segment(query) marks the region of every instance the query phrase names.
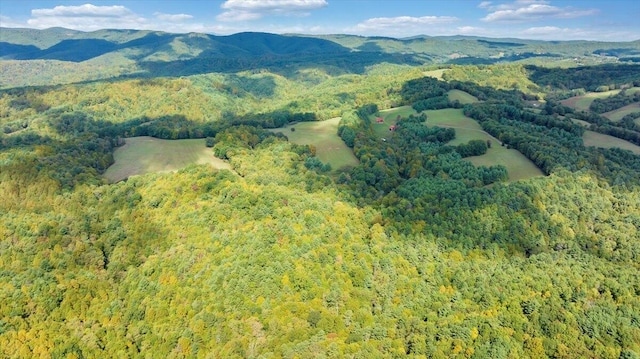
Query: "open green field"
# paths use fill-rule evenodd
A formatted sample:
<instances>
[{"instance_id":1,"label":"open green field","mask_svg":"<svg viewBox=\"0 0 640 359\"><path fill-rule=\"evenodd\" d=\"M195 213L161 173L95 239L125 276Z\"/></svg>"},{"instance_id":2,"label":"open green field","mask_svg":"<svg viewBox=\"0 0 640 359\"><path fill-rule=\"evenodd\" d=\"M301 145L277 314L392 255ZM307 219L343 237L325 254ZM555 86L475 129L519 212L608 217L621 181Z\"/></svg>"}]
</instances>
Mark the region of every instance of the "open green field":
<instances>
[{"instance_id":1,"label":"open green field","mask_svg":"<svg viewBox=\"0 0 640 359\"><path fill-rule=\"evenodd\" d=\"M612 91L600 92L591 92L581 96L577 96L566 99L560 102L561 104L575 109L585 111L589 110L589 107L595 98L606 98L613 95L618 94L621 90L610 90Z\"/></svg>"},{"instance_id":2,"label":"open green field","mask_svg":"<svg viewBox=\"0 0 640 359\"><path fill-rule=\"evenodd\" d=\"M500 145L496 139L491 140L492 146L488 150L486 154L479 156L472 156L465 159L468 160L476 166L484 166L501 165L505 166L508 172L508 182L540 176L544 176L544 174L534 163L521 153L514 149L508 149Z\"/></svg>"},{"instance_id":3,"label":"open green field","mask_svg":"<svg viewBox=\"0 0 640 359\"><path fill-rule=\"evenodd\" d=\"M605 148L610 148L617 147L623 149L629 150L636 154L640 155L640 147L630 142L611 136L591 131L586 131L583 135L583 141L585 146L591 146Z\"/></svg>"},{"instance_id":4,"label":"open green field","mask_svg":"<svg viewBox=\"0 0 640 359\"><path fill-rule=\"evenodd\" d=\"M389 134L389 127L397 123L398 115L402 118L408 117L410 115L415 115L418 113L410 106L403 106L394 108L380 111L376 114L369 116L373 129L377 136L383 138ZM382 123L377 123L376 120L379 117L383 118L384 122Z\"/></svg>"},{"instance_id":5,"label":"open green field","mask_svg":"<svg viewBox=\"0 0 640 359\"><path fill-rule=\"evenodd\" d=\"M588 122L583 120L575 119L571 119L572 122L576 124L578 124L586 128L589 128L591 124Z\"/></svg>"},{"instance_id":6,"label":"open green field","mask_svg":"<svg viewBox=\"0 0 640 359\"><path fill-rule=\"evenodd\" d=\"M561 104L578 110L587 111L594 99L599 98L606 98L617 94L621 91L618 89L604 92L591 92L581 96L577 96L566 99L561 101ZM631 95L640 91L640 87L634 87L626 89L626 94Z\"/></svg>"},{"instance_id":7,"label":"open green field","mask_svg":"<svg viewBox=\"0 0 640 359\"><path fill-rule=\"evenodd\" d=\"M470 104L478 102L478 99L474 96L464 91L463 91L455 89L454 90L450 90L448 93L448 97L450 101L454 101L457 100L462 104Z\"/></svg>"},{"instance_id":8,"label":"open green field","mask_svg":"<svg viewBox=\"0 0 640 359\"><path fill-rule=\"evenodd\" d=\"M484 131L476 121L464 115L462 109L448 109L423 111L427 116L426 125L455 128L456 138L447 144L456 145L473 140L491 141L491 147L485 155L467 158L476 166L505 165L509 174L509 181L514 181L544 175L542 171L532 162L518 151L514 149L509 149L502 147L499 141ZM371 116L372 125L377 135L383 138L389 134L389 126L396 124L398 115L402 117L407 117L412 114L418 114L409 105L382 111L375 115ZM385 121L379 124L375 122L376 117L382 117Z\"/></svg>"},{"instance_id":9,"label":"open green field","mask_svg":"<svg viewBox=\"0 0 640 359\"><path fill-rule=\"evenodd\" d=\"M636 92L640 92L640 87L633 87L628 89L627 88L626 92L628 95L632 95L636 93Z\"/></svg>"},{"instance_id":10,"label":"open green field","mask_svg":"<svg viewBox=\"0 0 640 359\"><path fill-rule=\"evenodd\" d=\"M303 122L277 129L269 130L273 132L279 132L285 134L292 143L307 145L312 145L316 147L316 155L323 163L329 163L334 170L357 165L358 161L350 148L344 144L342 140L337 134L337 130L340 118L335 118L324 121L308 122ZM292 133L291 128L296 128Z\"/></svg>"},{"instance_id":11,"label":"open green field","mask_svg":"<svg viewBox=\"0 0 640 359\"><path fill-rule=\"evenodd\" d=\"M116 182L134 175L156 172L169 172L178 170L190 164L209 164L218 169L232 169L228 163L214 156L212 150L206 147L204 139L164 140L144 136L127 138L124 146L116 149L114 153L115 163L107 169L104 175L110 182Z\"/></svg>"},{"instance_id":12,"label":"open green field","mask_svg":"<svg viewBox=\"0 0 640 359\"><path fill-rule=\"evenodd\" d=\"M466 143L471 140L478 140L491 141L491 146L485 155L466 158L476 166L481 166L502 165L506 167L509 175L509 181L514 181L544 175L544 173L531 161L518 151L514 149L508 149L502 146L498 140L484 131L476 121L464 115L461 109L444 109L442 110L434 110L424 111L427 115L427 126L431 126L450 127L455 129L456 133L456 138L448 143L450 145L457 145L462 143Z\"/></svg>"},{"instance_id":13,"label":"open green field","mask_svg":"<svg viewBox=\"0 0 640 359\"><path fill-rule=\"evenodd\" d=\"M632 113L636 112L640 112L640 103L635 103L628 105L613 111L607 112L601 115L611 120L616 122L619 121L625 116Z\"/></svg>"},{"instance_id":14,"label":"open green field","mask_svg":"<svg viewBox=\"0 0 640 359\"><path fill-rule=\"evenodd\" d=\"M443 109L441 110L428 110L423 112L427 115L426 126L437 126L454 128L456 132L456 138L448 143L451 145L456 145L467 142L471 140L480 139L485 140L490 138L488 134L482 130L481 126L474 120L463 115L462 109Z\"/></svg>"},{"instance_id":15,"label":"open green field","mask_svg":"<svg viewBox=\"0 0 640 359\"><path fill-rule=\"evenodd\" d=\"M436 69L438 70L433 70L424 72L423 74L426 76L435 78L442 81L444 72L448 71L450 69Z\"/></svg>"}]
</instances>

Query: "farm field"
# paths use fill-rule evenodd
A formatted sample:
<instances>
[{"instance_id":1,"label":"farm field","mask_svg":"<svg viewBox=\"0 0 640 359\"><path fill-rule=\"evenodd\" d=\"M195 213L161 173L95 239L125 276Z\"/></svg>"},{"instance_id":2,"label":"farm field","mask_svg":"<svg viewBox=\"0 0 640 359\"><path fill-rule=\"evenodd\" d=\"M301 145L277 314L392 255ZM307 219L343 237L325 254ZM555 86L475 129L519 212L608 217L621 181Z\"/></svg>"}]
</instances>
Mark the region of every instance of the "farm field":
<instances>
[{"instance_id":1,"label":"farm field","mask_svg":"<svg viewBox=\"0 0 640 359\"><path fill-rule=\"evenodd\" d=\"M437 69L435 70L434 70L423 72L424 76L432 77L438 79L438 80L442 80L443 78L443 74L447 71L449 71L449 69Z\"/></svg>"},{"instance_id":2,"label":"farm field","mask_svg":"<svg viewBox=\"0 0 640 359\"><path fill-rule=\"evenodd\" d=\"M450 101L454 101L457 100L462 104L469 104L478 102L478 99L474 96L464 91L463 91L455 89L454 90L450 90L448 93L448 97Z\"/></svg>"},{"instance_id":3,"label":"farm field","mask_svg":"<svg viewBox=\"0 0 640 359\"><path fill-rule=\"evenodd\" d=\"M583 120L575 119L571 119L572 122L576 124L578 124L584 127L588 128L591 124L588 122Z\"/></svg>"},{"instance_id":4,"label":"farm field","mask_svg":"<svg viewBox=\"0 0 640 359\"><path fill-rule=\"evenodd\" d=\"M440 110L428 110L423 112L427 115L426 126L452 127L456 132L456 138L447 144L456 145L473 140L491 140L491 147L485 155L468 158L475 166L505 165L509 174L509 182L544 175L544 173L527 158L515 149L508 149L502 146L498 140L486 133L476 121L464 115L461 109L444 109ZM396 124L398 115L406 117L412 114L418 114L409 105L382 111L371 117L373 127L379 137L385 137L388 133L389 126ZM375 123L376 117L383 117L384 123Z\"/></svg>"},{"instance_id":5,"label":"farm field","mask_svg":"<svg viewBox=\"0 0 640 359\"><path fill-rule=\"evenodd\" d=\"M479 156L474 156L465 158L476 166L483 166L502 165L506 167L508 174L508 182L540 176L544 176L544 173L530 160L517 150L513 149L507 149L506 147L500 146L496 140L491 140L492 144L491 148L489 148L486 154Z\"/></svg>"},{"instance_id":6,"label":"farm field","mask_svg":"<svg viewBox=\"0 0 640 359\"><path fill-rule=\"evenodd\" d=\"M214 156L211 149L206 147L203 139L165 140L144 136L127 138L124 146L116 149L114 153L115 163L107 169L104 175L109 181L114 182L120 181L134 175L138 175L147 173L176 171L190 164L209 164L218 169L232 169L228 163Z\"/></svg>"},{"instance_id":7,"label":"farm field","mask_svg":"<svg viewBox=\"0 0 640 359\"><path fill-rule=\"evenodd\" d=\"M483 131L480 125L474 120L463 115L462 109L443 109L441 110L428 110L423 112L427 115L426 125L431 126L450 127L455 129L456 133L456 138L448 143L451 145L456 145L467 142L471 140L480 139L485 140L491 138L487 133Z\"/></svg>"},{"instance_id":8,"label":"farm field","mask_svg":"<svg viewBox=\"0 0 640 359\"><path fill-rule=\"evenodd\" d=\"M613 111L607 112L603 114L602 115L610 120L615 122L619 121L625 116L632 113L636 112L640 112L640 103L633 103Z\"/></svg>"},{"instance_id":9,"label":"farm field","mask_svg":"<svg viewBox=\"0 0 640 359\"><path fill-rule=\"evenodd\" d=\"M455 129L456 133L456 138L448 143L450 145L457 145L462 143L466 143L471 140L487 140L491 141L491 146L485 155L466 158L475 165L480 166L502 165L506 167L509 175L509 181L514 181L544 175L544 173L531 161L518 151L514 149L508 149L502 146L498 140L482 130L481 126L474 120L465 116L460 109L445 109L441 110L434 110L424 111L427 115L427 126L433 126L450 127Z\"/></svg>"},{"instance_id":10,"label":"farm field","mask_svg":"<svg viewBox=\"0 0 640 359\"><path fill-rule=\"evenodd\" d=\"M617 147L623 149L629 150L636 154L640 155L640 147L634 144L624 140L611 136L591 131L586 131L583 135L583 139L584 145L588 147L591 146L605 148L610 148Z\"/></svg>"},{"instance_id":11,"label":"farm field","mask_svg":"<svg viewBox=\"0 0 640 359\"><path fill-rule=\"evenodd\" d=\"M344 144L342 140L337 134L337 130L340 118L335 118L324 121L308 122L303 122L277 129L269 130L275 133L284 133L292 143L307 145L312 145L316 147L316 155L323 163L329 163L334 170L357 165L358 163L357 159L350 148ZM290 130L295 127L295 131Z\"/></svg>"},{"instance_id":12,"label":"farm field","mask_svg":"<svg viewBox=\"0 0 640 359\"><path fill-rule=\"evenodd\" d=\"M377 136L382 137L388 136L389 131L389 127L396 124L398 116L403 118L413 114L414 116L418 113L410 106L403 106L394 108L383 110L374 115L370 116L371 121L373 129ZM383 120L382 124L376 122L377 117L381 117Z\"/></svg>"},{"instance_id":13,"label":"farm field","mask_svg":"<svg viewBox=\"0 0 640 359\"><path fill-rule=\"evenodd\" d=\"M610 90L612 91L600 92L591 92L584 95L572 97L561 101L561 104L575 109L585 111L589 110L589 107L595 98L605 98L616 94L620 92L620 90Z\"/></svg>"}]
</instances>

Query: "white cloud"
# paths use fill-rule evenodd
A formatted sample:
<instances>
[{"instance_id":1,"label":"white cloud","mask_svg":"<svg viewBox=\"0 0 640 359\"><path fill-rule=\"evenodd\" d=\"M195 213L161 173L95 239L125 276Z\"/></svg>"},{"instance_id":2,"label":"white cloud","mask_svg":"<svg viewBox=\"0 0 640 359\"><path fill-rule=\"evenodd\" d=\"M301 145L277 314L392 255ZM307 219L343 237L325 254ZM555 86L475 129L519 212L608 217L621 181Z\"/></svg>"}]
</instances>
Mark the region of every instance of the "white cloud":
<instances>
[{"instance_id":1,"label":"white cloud","mask_svg":"<svg viewBox=\"0 0 640 359\"><path fill-rule=\"evenodd\" d=\"M0 14L0 27L4 27L15 28L20 27L24 27L26 26L15 21L11 18Z\"/></svg>"},{"instance_id":2,"label":"white cloud","mask_svg":"<svg viewBox=\"0 0 640 359\"><path fill-rule=\"evenodd\" d=\"M310 11L322 8L328 5L327 0L227 0L221 6L225 11L221 14L217 16L217 20L226 22L237 21L249 21L259 19L265 16L273 15L286 16L308 16Z\"/></svg>"},{"instance_id":3,"label":"white cloud","mask_svg":"<svg viewBox=\"0 0 640 359\"><path fill-rule=\"evenodd\" d=\"M492 2L490 1L483 1L478 5L478 9L479 8L487 9L491 7Z\"/></svg>"},{"instance_id":4,"label":"white cloud","mask_svg":"<svg viewBox=\"0 0 640 359\"><path fill-rule=\"evenodd\" d=\"M551 40L587 40L610 41L631 41L638 38L638 33L619 31L603 31L594 29L572 28L562 28L554 26L543 26L541 27L531 27L521 31L520 33L520 37L532 39Z\"/></svg>"},{"instance_id":5,"label":"white cloud","mask_svg":"<svg viewBox=\"0 0 640 359\"><path fill-rule=\"evenodd\" d=\"M167 14L155 12L154 15L157 19L164 21L171 22L179 22L189 20L193 18L193 16L192 15L184 14Z\"/></svg>"},{"instance_id":6,"label":"white cloud","mask_svg":"<svg viewBox=\"0 0 640 359\"><path fill-rule=\"evenodd\" d=\"M462 26L456 28L457 32L457 34L463 35L480 36L485 36L489 34L489 33L486 29L478 27L468 26Z\"/></svg>"},{"instance_id":7,"label":"white cloud","mask_svg":"<svg viewBox=\"0 0 640 359\"><path fill-rule=\"evenodd\" d=\"M432 34L436 30L432 27L453 23L459 20L458 18L446 16L426 16L420 17L401 16L397 17L381 17L368 19L347 30L349 32L368 35L401 36L405 36L423 34Z\"/></svg>"},{"instance_id":8,"label":"white cloud","mask_svg":"<svg viewBox=\"0 0 640 359\"><path fill-rule=\"evenodd\" d=\"M86 4L79 6L57 6L52 9L32 9L32 15L36 17L99 17L97 18L106 17L120 17L129 15L133 12L123 6L116 5L112 6L97 6L90 4Z\"/></svg>"},{"instance_id":9,"label":"white cloud","mask_svg":"<svg viewBox=\"0 0 640 359\"><path fill-rule=\"evenodd\" d=\"M31 12L32 18L27 21L28 26L38 28L63 27L72 29L85 30L96 30L106 28L123 28L136 29L143 28L148 20L139 16L124 6L98 6L90 4L85 4L80 6L59 6L49 9L35 9Z\"/></svg>"},{"instance_id":10,"label":"white cloud","mask_svg":"<svg viewBox=\"0 0 640 359\"><path fill-rule=\"evenodd\" d=\"M481 19L486 22L521 22L534 21L547 18L573 18L593 15L599 12L597 9L578 9L571 7L566 7L562 8L550 5L548 1L540 0L519 0L513 3L507 3L494 6L490 3L484 2L480 4L491 12L485 17Z\"/></svg>"}]
</instances>

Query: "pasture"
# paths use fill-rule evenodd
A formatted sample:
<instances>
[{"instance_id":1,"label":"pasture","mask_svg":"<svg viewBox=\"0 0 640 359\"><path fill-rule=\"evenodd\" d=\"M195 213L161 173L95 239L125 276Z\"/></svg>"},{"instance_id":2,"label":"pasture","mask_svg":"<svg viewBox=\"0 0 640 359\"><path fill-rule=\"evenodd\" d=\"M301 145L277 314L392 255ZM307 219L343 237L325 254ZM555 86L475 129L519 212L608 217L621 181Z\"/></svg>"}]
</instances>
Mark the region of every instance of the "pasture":
<instances>
[{"instance_id":1,"label":"pasture","mask_svg":"<svg viewBox=\"0 0 640 359\"><path fill-rule=\"evenodd\" d=\"M450 101L454 101L456 100L460 102L462 104L470 104L478 102L478 99L474 96L464 91L463 91L455 89L454 90L450 90L448 93L448 97Z\"/></svg>"},{"instance_id":2,"label":"pasture","mask_svg":"<svg viewBox=\"0 0 640 359\"><path fill-rule=\"evenodd\" d=\"M450 69L435 69L437 70L432 70L424 72L423 73L424 76L431 77L435 78L439 80L443 80L443 74Z\"/></svg>"},{"instance_id":3,"label":"pasture","mask_svg":"<svg viewBox=\"0 0 640 359\"><path fill-rule=\"evenodd\" d=\"M502 165L506 167L508 174L508 181L510 182L540 176L544 176L544 174L534 163L521 153L514 149L508 149L500 145L497 140L493 139L491 140L492 146L488 150L486 154L479 156L475 156L464 158L477 166L483 166Z\"/></svg>"},{"instance_id":4,"label":"pasture","mask_svg":"<svg viewBox=\"0 0 640 359\"><path fill-rule=\"evenodd\" d=\"M584 95L579 96L575 96L561 101L561 104L572 108L578 110L584 111L588 111L590 106L594 99L599 98L606 98L613 95L618 94L621 90L609 90L611 91L599 92L591 92Z\"/></svg>"},{"instance_id":5,"label":"pasture","mask_svg":"<svg viewBox=\"0 0 640 359\"><path fill-rule=\"evenodd\" d=\"M591 124L588 122L583 120L575 119L571 119L572 122L576 124L578 124L584 127L588 128Z\"/></svg>"},{"instance_id":6,"label":"pasture","mask_svg":"<svg viewBox=\"0 0 640 359\"><path fill-rule=\"evenodd\" d=\"M406 118L410 115L415 115L418 113L410 106L402 106L398 107L379 111L377 114L372 115L369 117L374 131L376 135L382 138L388 136L389 132L389 128L397 123L398 115L402 118ZM377 123L376 120L379 116L383 119L383 123Z\"/></svg>"},{"instance_id":7,"label":"pasture","mask_svg":"<svg viewBox=\"0 0 640 359\"><path fill-rule=\"evenodd\" d=\"M622 149L629 150L636 154L640 155L640 147L630 142L611 136L591 131L586 131L583 135L583 141L584 145L588 147L591 146L605 148L610 148L617 147Z\"/></svg>"},{"instance_id":8,"label":"pasture","mask_svg":"<svg viewBox=\"0 0 640 359\"><path fill-rule=\"evenodd\" d=\"M145 136L143 137L134 137L125 139L125 145L115 150L114 155L115 163L107 169L104 175L111 183L123 180L131 176L149 173L159 173L176 171L190 164L208 164L219 169L232 169L228 163L214 156L212 150L206 147L204 139L164 140Z\"/></svg>"},{"instance_id":9,"label":"pasture","mask_svg":"<svg viewBox=\"0 0 640 359\"><path fill-rule=\"evenodd\" d=\"M636 112L640 112L640 103L633 103L616 110L604 113L602 115L612 121L616 122L621 120L625 116L632 113Z\"/></svg>"},{"instance_id":10,"label":"pasture","mask_svg":"<svg viewBox=\"0 0 640 359\"><path fill-rule=\"evenodd\" d=\"M488 134L482 130L481 126L474 120L464 115L461 109L443 109L441 110L428 110L423 112L427 115L426 125L430 127L434 126L455 128L456 133L456 138L447 144L456 145L473 140L480 139L485 140L490 138Z\"/></svg>"},{"instance_id":11,"label":"pasture","mask_svg":"<svg viewBox=\"0 0 640 359\"><path fill-rule=\"evenodd\" d=\"M544 175L542 171L531 161L518 151L501 146L500 141L484 131L476 121L464 115L461 109L444 109L442 110L434 110L424 111L427 115L426 126L437 126L454 128L456 132L456 138L448 143L448 145L457 145L462 143L466 143L471 140L479 140L490 141L491 145L486 154L479 156L465 158L477 166L483 166L502 165L506 167L509 177L508 181L514 181Z\"/></svg>"},{"instance_id":12,"label":"pasture","mask_svg":"<svg viewBox=\"0 0 640 359\"><path fill-rule=\"evenodd\" d=\"M357 165L358 161L350 148L344 144L342 140L337 134L337 130L340 118L335 118L324 121L303 122L276 129L269 130L275 133L282 133L287 136L290 142L303 145L313 145L316 149L316 155L322 162L330 164L334 170ZM295 127L295 131L290 130Z\"/></svg>"},{"instance_id":13,"label":"pasture","mask_svg":"<svg viewBox=\"0 0 640 359\"><path fill-rule=\"evenodd\" d=\"M531 161L515 149L508 149L502 146L498 140L484 131L476 121L464 115L462 109L450 109L432 110L423 111L427 116L426 126L450 127L456 131L456 138L448 143L448 145L455 145L466 143L471 140L482 140L491 142L491 146L485 155L466 158L476 166L502 165L506 167L509 175L509 182L544 175L544 173ZM403 118L416 113L410 105L381 111L370 117L374 131L382 138L388 135L390 126L396 124L398 115ZM376 123L376 117L381 117L384 123Z\"/></svg>"}]
</instances>

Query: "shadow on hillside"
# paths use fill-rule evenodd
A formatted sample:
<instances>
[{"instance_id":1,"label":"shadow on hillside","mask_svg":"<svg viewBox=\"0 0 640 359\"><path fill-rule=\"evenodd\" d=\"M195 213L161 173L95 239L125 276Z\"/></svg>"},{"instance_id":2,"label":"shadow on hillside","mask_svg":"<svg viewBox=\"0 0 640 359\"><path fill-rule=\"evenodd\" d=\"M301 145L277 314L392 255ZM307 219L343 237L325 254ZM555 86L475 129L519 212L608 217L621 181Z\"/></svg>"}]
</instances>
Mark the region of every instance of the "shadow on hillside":
<instances>
[{"instance_id":1,"label":"shadow on hillside","mask_svg":"<svg viewBox=\"0 0 640 359\"><path fill-rule=\"evenodd\" d=\"M250 70L263 69L288 77L292 76L297 71L307 68L321 68L331 74L337 75L347 73L363 74L368 66L383 63L414 65L423 64L410 55L396 54L388 54L376 52L351 52L345 53L338 53L298 54L279 56L244 57L233 58L225 57L200 57L193 59L164 62L142 62L138 64L150 76L176 77L210 73L233 73Z\"/></svg>"}]
</instances>

